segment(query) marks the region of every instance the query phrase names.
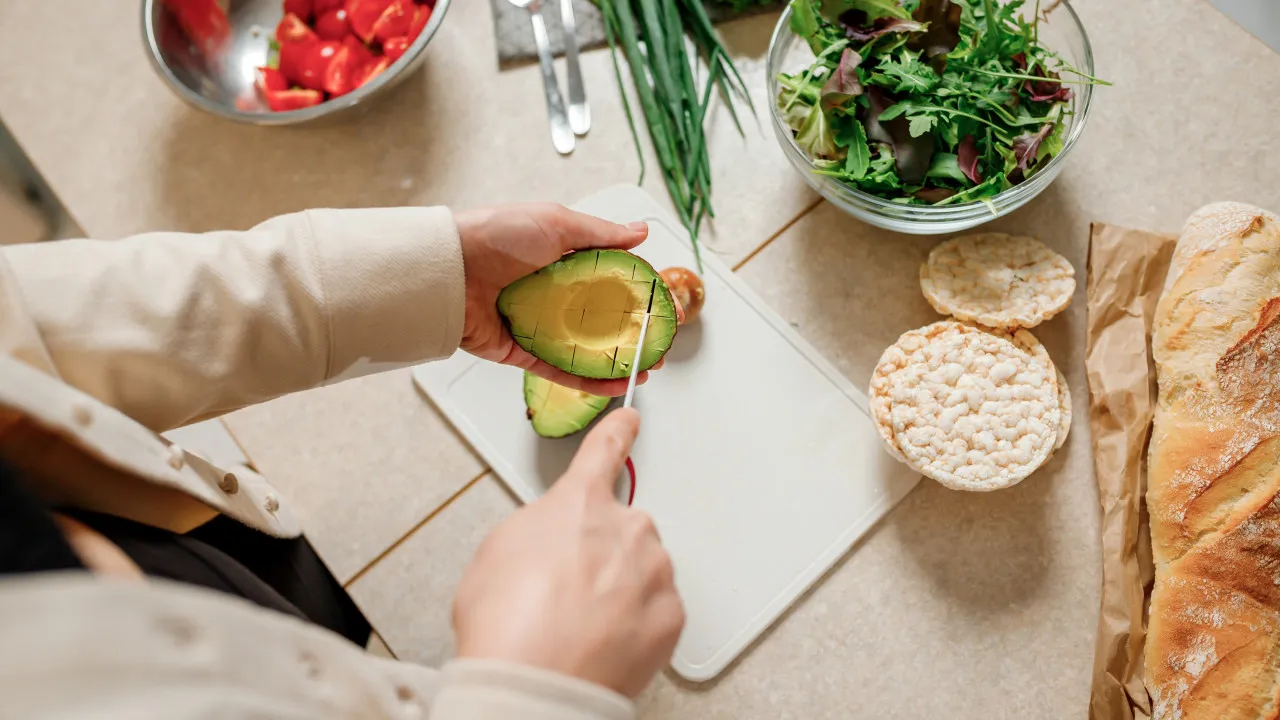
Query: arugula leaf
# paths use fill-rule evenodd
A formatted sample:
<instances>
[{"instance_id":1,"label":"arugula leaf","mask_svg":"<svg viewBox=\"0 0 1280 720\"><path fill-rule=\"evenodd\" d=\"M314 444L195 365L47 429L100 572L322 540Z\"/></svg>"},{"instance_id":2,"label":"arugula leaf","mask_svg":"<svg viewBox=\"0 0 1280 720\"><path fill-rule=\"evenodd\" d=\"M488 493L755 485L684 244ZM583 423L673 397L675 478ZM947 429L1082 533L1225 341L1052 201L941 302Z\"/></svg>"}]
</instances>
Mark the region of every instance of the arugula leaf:
<instances>
[{"instance_id":1,"label":"arugula leaf","mask_svg":"<svg viewBox=\"0 0 1280 720\"><path fill-rule=\"evenodd\" d=\"M860 121L852 117L850 122L843 125L836 132L835 141L839 145L847 148L844 170L848 177L853 180L860 180L865 177L870 167L870 150L867 140L864 127Z\"/></svg>"},{"instance_id":2,"label":"arugula leaf","mask_svg":"<svg viewBox=\"0 0 1280 720\"><path fill-rule=\"evenodd\" d=\"M924 112L936 109L932 106L925 104L909 100L905 100L892 105L883 111L876 119L882 123L893 120L909 112L914 111L918 114Z\"/></svg>"},{"instance_id":3,"label":"arugula leaf","mask_svg":"<svg viewBox=\"0 0 1280 720\"><path fill-rule=\"evenodd\" d=\"M910 118L909 123L909 132L912 138L917 138L931 131L937 123L937 117L932 115L918 115Z\"/></svg>"},{"instance_id":4,"label":"arugula leaf","mask_svg":"<svg viewBox=\"0 0 1280 720\"><path fill-rule=\"evenodd\" d=\"M872 159L868 172L860 184L864 189L885 191L898 189L902 187L902 182L896 171L896 159L889 146L880 144L876 157Z\"/></svg>"},{"instance_id":5,"label":"arugula leaf","mask_svg":"<svg viewBox=\"0 0 1280 720\"><path fill-rule=\"evenodd\" d=\"M897 60L891 59L880 63L879 68L882 73L896 81L895 91L917 94L927 93L937 87L940 82L940 78L932 68L919 61L919 56L903 48Z\"/></svg>"}]
</instances>

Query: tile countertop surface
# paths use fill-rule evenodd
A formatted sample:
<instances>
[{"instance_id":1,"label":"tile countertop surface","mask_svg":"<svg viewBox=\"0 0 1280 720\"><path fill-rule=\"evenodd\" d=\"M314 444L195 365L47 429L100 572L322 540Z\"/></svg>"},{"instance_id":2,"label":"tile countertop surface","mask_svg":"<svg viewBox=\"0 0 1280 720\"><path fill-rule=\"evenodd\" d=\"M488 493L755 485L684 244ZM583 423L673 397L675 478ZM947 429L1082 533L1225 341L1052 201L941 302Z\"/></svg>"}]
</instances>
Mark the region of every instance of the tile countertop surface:
<instances>
[{"instance_id":1,"label":"tile countertop surface","mask_svg":"<svg viewBox=\"0 0 1280 720\"><path fill-rule=\"evenodd\" d=\"M1087 393L1083 369L1083 283L1089 222L1098 220L1170 232L1203 203L1230 198L1280 210L1280 130L1280 57L1201 0L1078 0L1075 4L1092 36L1099 73L1117 85L1097 92L1090 126L1064 174L1040 199L992 228L1037 235L1071 259L1081 281L1074 306L1036 332L1068 377L1076 399L1073 437L1044 470L1011 490L986 495L952 493L926 480L720 680L699 687L662 675L640 701L645 718L1081 718L1085 715L1096 626L1099 578L1098 509L1087 436ZM141 49L135 3L10 1L0 23L0 114L79 223L104 239L154 229L242 228L275 214L315 205L446 204L457 207L507 200L573 201L599 188L635 178L637 168L606 52L583 56L595 127L570 159L558 158L548 142L536 66L498 72L488 3L456 2L420 73L361 118L328 128L264 129L229 124L185 107L153 76ZM394 372L294 396L236 413L227 422L258 466L293 498L317 547L399 657L435 663L451 653L447 601L474 546L516 504L434 410L417 395L406 372ZM916 268L936 239L892 236L849 219L811 194L783 158L766 127L739 139L721 111L712 119L717 225L708 245L740 270L745 279L858 385L865 385L881 349L903 331L936 319L919 294ZM727 24L721 31L764 108L763 58L772 15ZM49 53L39 27L55 27L79 49L74 53ZM645 184L665 201L656 176Z\"/></svg>"}]
</instances>

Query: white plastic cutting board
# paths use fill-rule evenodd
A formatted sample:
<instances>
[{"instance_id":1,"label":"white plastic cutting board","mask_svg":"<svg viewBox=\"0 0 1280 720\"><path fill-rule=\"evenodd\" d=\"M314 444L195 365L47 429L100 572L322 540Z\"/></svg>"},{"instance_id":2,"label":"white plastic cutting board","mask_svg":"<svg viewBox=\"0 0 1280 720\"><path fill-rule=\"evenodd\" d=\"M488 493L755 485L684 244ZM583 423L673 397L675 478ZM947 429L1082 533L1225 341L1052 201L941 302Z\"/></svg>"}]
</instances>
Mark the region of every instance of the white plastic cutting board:
<instances>
[{"instance_id":1,"label":"white plastic cutting board","mask_svg":"<svg viewBox=\"0 0 1280 720\"><path fill-rule=\"evenodd\" d=\"M671 666L681 675L697 682L714 678L916 484L919 477L887 455L868 416L866 398L709 252L704 258L707 300L699 320L680 329L664 366L636 391L635 405L643 416L642 430L632 455L638 477L635 505L651 513L674 562L677 583L689 617ZM415 381L522 501L534 501L564 471L582 436L553 440L537 437L525 417L521 371L480 361L461 351L450 359L417 367ZM660 269L675 265L695 267L686 233L655 200L634 186L619 186L585 199L575 209L618 222L648 221L651 235L635 252Z\"/></svg>"}]
</instances>

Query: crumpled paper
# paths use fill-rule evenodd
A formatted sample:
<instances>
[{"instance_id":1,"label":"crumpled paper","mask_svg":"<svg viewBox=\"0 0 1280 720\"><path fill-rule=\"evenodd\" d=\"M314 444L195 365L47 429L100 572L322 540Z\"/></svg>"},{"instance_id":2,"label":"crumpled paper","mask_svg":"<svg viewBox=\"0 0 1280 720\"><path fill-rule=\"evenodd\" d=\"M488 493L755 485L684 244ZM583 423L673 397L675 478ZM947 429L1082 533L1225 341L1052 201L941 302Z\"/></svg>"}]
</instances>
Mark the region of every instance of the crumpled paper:
<instances>
[{"instance_id":1,"label":"crumpled paper","mask_svg":"<svg viewBox=\"0 0 1280 720\"><path fill-rule=\"evenodd\" d=\"M1152 323L1177 238L1102 224L1092 225L1087 275L1086 365L1090 399L1090 424L1102 517L1103 586L1089 714L1090 720L1150 720L1151 704L1143 682L1145 640L1154 570L1146 505L1147 451L1157 394L1156 377L1150 346Z\"/></svg>"}]
</instances>

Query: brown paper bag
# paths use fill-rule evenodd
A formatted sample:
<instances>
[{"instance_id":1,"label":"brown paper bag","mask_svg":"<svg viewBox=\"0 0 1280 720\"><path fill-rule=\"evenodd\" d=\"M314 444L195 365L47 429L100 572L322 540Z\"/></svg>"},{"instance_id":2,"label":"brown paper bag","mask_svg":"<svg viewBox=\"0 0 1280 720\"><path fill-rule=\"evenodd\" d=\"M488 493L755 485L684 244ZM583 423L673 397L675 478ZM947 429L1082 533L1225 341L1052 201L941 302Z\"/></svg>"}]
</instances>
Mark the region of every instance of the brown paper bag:
<instances>
[{"instance_id":1,"label":"brown paper bag","mask_svg":"<svg viewBox=\"0 0 1280 720\"><path fill-rule=\"evenodd\" d=\"M1150 348L1152 321L1177 238L1098 224L1092 226L1087 275L1086 367L1090 396L1090 423L1102 514L1103 584L1089 720L1150 720L1151 702L1143 684L1143 653L1153 575L1148 518L1145 504L1147 447L1156 399L1156 379Z\"/></svg>"}]
</instances>

